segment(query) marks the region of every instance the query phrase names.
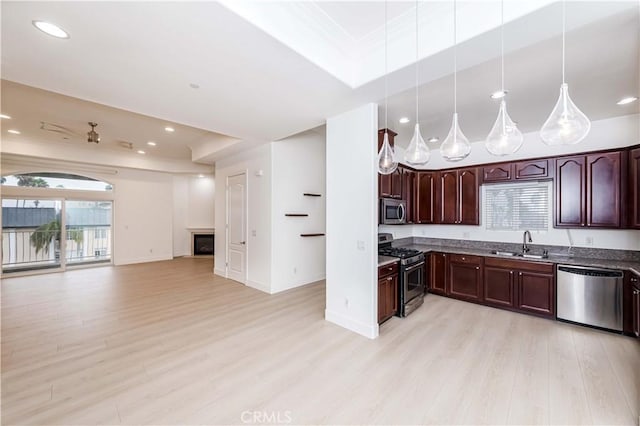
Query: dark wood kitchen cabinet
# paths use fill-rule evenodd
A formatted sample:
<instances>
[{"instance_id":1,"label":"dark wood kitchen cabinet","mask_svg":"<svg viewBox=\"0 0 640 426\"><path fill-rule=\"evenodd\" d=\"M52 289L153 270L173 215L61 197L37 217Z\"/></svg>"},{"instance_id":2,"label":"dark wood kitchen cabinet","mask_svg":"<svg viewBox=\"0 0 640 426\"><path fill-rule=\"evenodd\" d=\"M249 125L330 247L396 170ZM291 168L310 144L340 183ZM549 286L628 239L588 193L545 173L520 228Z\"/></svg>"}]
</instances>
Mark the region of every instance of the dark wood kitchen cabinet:
<instances>
[{"instance_id":1,"label":"dark wood kitchen cabinet","mask_svg":"<svg viewBox=\"0 0 640 426\"><path fill-rule=\"evenodd\" d=\"M467 168L461 169L443 171L439 173L437 190L438 198L438 213L436 216L436 222L443 224L456 224L479 225L479 168Z\"/></svg>"},{"instance_id":2,"label":"dark wood kitchen cabinet","mask_svg":"<svg viewBox=\"0 0 640 426\"><path fill-rule=\"evenodd\" d=\"M549 317L555 317L555 277L553 271L553 265L548 265L549 271L540 271L522 270L518 271L517 284L517 309L521 311ZM539 264L538 268L543 268Z\"/></svg>"},{"instance_id":3,"label":"dark wood kitchen cabinet","mask_svg":"<svg viewBox=\"0 0 640 426\"><path fill-rule=\"evenodd\" d=\"M415 223L424 224L430 224L435 223L435 215L436 209L435 202L436 194L437 172L418 172L416 176L415 201L414 205L415 215Z\"/></svg>"},{"instance_id":4,"label":"dark wood kitchen cabinet","mask_svg":"<svg viewBox=\"0 0 640 426\"><path fill-rule=\"evenodd\" d=\"M514 180L516 181L535 180L544 179L552 177L549 165L551 161L550 159L542 159L540 160L525 160L514 163Z\"/></svg>"},{"instance_id":5,"label":"dark wood kitchen cabinet","mask_svg":"<svg viewBox=\"0 0 640 426\"><path fill-rule=\"evenodd\" d=\"M397 311L398 293L398 262L390 265L386 265L378 268L378 323L382 323L394 315Z\"/></svg>"},{"instance_id":6,"label":"dark wood kitchen cabinet","mask_svg":"<svg viewBox=\"0 0 640 426\"><path fill-rule=\"evenodd\" d=\"M513 180L513 170L514 166L513 163L502 163L498 164L490 165L483 167L483 183L507 182Z\"/></svg>"},{"instance_id":7,"label":"dark wood kitchen cabinet","mask_svg":"<svg viewBox=\"0 0 640 426\"><path fill-rule=\"evenodd\" d=\"M447 276L448 290L448 295L460 299L479 302L483 301L483 257L467 255L450 254L448 261Z\"/></svg>"},{"instance_id":8,"label":"dark wood kitchen cabinet","mask_svg":"<svg viewBox=\"0 0 640 426\"><path fill-rule=\"evenodd\" d=\"M416 210L417 198L415 193L416 189L416 185L417 173L408 169L403 169L402 174L402 199L406 201L406 224L414 224L416 220Z\"/></svg>"},{"instance_id":9,"label":"dark wood kitchen cabinet","mask_svg":"<svg viewBox=\"0 0 640 426\"><path fill-rule=\"evenodd\" d=\"M621 151L564 157L556 160L555 192L556 204L555 227L568 227L619 228L621 224L621 207L622 155Z\"/></svg>"},{"instance_id":10,"label":"dark wood kitchen cabinet","mask_svg":"<svg viewBox=\"0 0 640 426\"><path fill-rule=\"evenodd\" d=\"M628 164L629 186L628 184L629 198L628 227L633 228L640 229L640 148L636 148L629 151L628 160Z\"/></svg>"},{"instance_id":11,"label":"dark wood kitchen cabinet","mask_svg":"<svg viewBox=\"0 0 640 426\"><path fill-rule=\"evenodd\" d=\"M447 265L447 256L445 253L433 252L430 255L430 267L428 268L430 273L430 279L428 280L429 286L429 292L441 295L447 295L447 281L446 277Z\"/></svg>"},{"instance_id":12,"label":"dark wood kitchen cabinet","mask_svg":"<svg viewBox=\"0 0 640 426\"><path fill-rule=\"evenodd\" d=\"M623 331L625 334L640 338L640 276L632 272L626 272L625 277L623 291Z\"/></svg>"},{"instance_id":13,"label":"dark wood kitchen cabinet","mask_svg":"<svg viewBox=\"0 0 640 426\"><path fill-rule=\"evenodd\" d=\"M490 264L491 258L486 258L484 270L484 300L486 304L499 307L515 308L515 278L513 268L506 267L501 265Z\"/></svg>"},{"instance_id":14,"label":"dark wood kitchen cabinet","mask_svg":"<svg viewBox=\"0 0 640 426\"><path fill-rule=\"evenodd\" d=\"M386 175L378 174L378 179L379 197L384 198L395 198L399 199L402 198L402 170L400 166L392 174ZM383 144L385 129L380 129L378 132L378 152ZM394 146L394 139L397 134L389 129L386 129L389 136L389 142L392 147Z\"/></svg>"}]
</instances>

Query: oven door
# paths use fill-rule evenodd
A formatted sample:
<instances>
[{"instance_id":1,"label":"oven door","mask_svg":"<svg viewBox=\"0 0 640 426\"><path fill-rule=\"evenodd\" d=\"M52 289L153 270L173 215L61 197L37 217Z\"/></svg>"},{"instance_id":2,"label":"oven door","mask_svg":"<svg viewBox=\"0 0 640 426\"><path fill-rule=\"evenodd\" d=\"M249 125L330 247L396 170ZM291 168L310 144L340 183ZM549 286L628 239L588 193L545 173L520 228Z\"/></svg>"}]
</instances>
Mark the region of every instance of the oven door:
<instances>
[{"instance_id":1,"label":"oven door","mask_svg":"<svg viewBox=\"0 0 640 426\"><path fill-rule=\"evenodd\" d=\"M382 199L381 204L381 215L383 224L405 224L406 202L402 201L386 199Z\"/></svg>"},{"instance_id":2,"label":"oven door","mask_svg":"<svg viewBox=\"0 0 640 426\"><path fill-rule=\"evenodd\" d=\"M425 288L424 275L425 262L424 260L412 265L408 265L404 270L403 275L404 280L403 281L404 303L406 303L417 296L422 296Z\"/></svg>"}]
</instances>

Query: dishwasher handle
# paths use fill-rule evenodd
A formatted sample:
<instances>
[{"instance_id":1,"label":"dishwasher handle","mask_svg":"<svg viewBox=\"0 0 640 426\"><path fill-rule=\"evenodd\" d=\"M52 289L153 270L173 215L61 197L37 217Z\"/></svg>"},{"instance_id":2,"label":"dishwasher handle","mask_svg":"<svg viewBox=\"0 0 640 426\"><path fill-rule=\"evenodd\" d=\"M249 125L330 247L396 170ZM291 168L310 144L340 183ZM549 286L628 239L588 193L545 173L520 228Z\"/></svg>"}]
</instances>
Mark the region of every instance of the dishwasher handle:
<instances>
[{"instance_id":1,"label":"dishwasher handle","mask_svg":"<svg viewBox=\"0 0 640 426\"><path fill-rule=\"evenodd\" d=\"M582 268L578 268L566 266L558 266L558 271L566 272L577 275L598 277L621 278L623 277L623 273L620 271L606 270L596 269Z\"/></svg>"}]
</instances>

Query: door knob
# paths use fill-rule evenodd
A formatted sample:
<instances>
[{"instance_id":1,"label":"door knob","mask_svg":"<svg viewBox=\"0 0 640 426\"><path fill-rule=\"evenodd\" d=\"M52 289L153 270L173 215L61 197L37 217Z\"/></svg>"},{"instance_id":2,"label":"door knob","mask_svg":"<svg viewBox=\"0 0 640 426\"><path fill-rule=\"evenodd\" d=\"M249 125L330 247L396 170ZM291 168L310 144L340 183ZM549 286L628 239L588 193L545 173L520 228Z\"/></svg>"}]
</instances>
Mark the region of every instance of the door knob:
<instances>
[{"instance_id":1,"label":"door knob","mask_svg":"<svg viewBox=\"0 0 640 426\"><path fill-rule=\"evenodd\" d=\"M245 241L241 241L240 243L241 245L245 245L247 243Z\"/></svg>"}]
</instances>

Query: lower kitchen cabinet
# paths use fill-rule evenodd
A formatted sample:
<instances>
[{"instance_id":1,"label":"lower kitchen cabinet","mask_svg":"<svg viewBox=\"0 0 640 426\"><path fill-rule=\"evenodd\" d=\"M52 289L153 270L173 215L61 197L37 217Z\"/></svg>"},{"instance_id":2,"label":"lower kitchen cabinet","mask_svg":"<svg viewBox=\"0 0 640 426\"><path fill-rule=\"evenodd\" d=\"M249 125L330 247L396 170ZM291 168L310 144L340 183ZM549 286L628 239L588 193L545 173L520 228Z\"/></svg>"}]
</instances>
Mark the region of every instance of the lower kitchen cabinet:
<instances>
[{"instance_id":1,"label":"lower kitchen cabinet","mask_svg":"<svg viewBox=\"0 0 640 426\"><path fill-rule=\"evenodd\" d=\"M447 295L446 286L447 255L445 253L433 252L430 255L430 268L429 266L430 278L428 281L429 292L434 294Z\"/></svg>"},{"instance_id":2,"label":"lower kitchen cabinet","mask_svg":"<svg viewBox=\"0 0 640 426\"><path fill-rule=\"evenodd\" d=\"M378 268L378 323L382 323L394 315L397 311L398 293L398 265L396 262L395 264L383 266Z\"/></svg>"},{"instance_id":3,"label":"lower kitchen cabinet","mask_svg":"<svg viewBox=\"0 0 640 426\"><path fill-rule=\"evenodd\" d=\"M514 273L513 269L496 266L489 266L489 259L486 259L484 270L484 300L486 304L499 307L515 308Z\"/></svg>"},{"instance_id":4,"label":"lower kitchen cabinet","mask_svg":"<svg viewBox=\"0 0 640 426\"><path fill-rule=\"evenodd\" d=\"M483 300L483 278L482 274L483 264L483 257L466 255L450 254L449 259L447 273L448 271L448 294L452 297L467 300L479 302Z\"/></svg>"},{"instance_id":5,"label":"lower kitchen cabinet","mask_svg":"<svg viewBox=\"0 0 640 426\"><path fill-rule=\"evenodd\" d=\"M517 310L551 317L555 317L555 282L553 268L549 273L541 272L519 271L517 281Z\"/></svg>"}]
</instances>

